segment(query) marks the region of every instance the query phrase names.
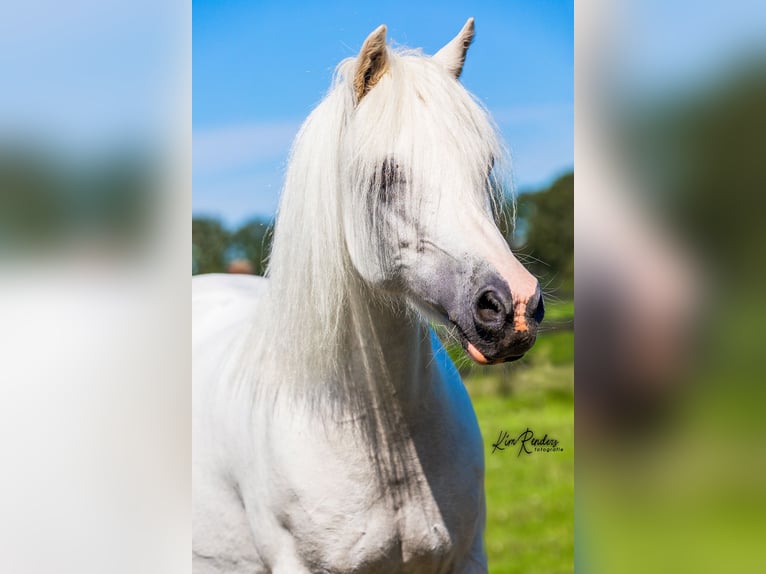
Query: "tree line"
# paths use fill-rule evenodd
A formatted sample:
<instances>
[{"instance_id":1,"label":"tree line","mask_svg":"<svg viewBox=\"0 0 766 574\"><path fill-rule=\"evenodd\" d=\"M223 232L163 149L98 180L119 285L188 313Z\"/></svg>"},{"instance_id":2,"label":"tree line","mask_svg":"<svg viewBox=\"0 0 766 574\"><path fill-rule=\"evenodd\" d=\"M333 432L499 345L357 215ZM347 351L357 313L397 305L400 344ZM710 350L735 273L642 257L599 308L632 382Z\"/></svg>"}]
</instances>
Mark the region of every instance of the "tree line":
<instances>
[{"instance_id":1,"label":"tree line","mask_svg":"<svg viewBox=\"0 0 766 574\"><path fill-rule=\"evenodd\" d=\"M573 216L573 198L574 176L571 171L557 178L550 186L540 190L529 190L520 192L516 200L515 229L503 225L503 230L509 243L525 264L540 280L546 291L556 291L562 296L572 295L574 269L573 260L574 241ZM215 218L195 217L192 224L193 274L235 272L264 275L271 243L273 220L262 218L254 218L236 229L230 230ZM513 204L509 201L503 208L506 221L510 221L513 211Z\"/></svg>"}]
</instances>

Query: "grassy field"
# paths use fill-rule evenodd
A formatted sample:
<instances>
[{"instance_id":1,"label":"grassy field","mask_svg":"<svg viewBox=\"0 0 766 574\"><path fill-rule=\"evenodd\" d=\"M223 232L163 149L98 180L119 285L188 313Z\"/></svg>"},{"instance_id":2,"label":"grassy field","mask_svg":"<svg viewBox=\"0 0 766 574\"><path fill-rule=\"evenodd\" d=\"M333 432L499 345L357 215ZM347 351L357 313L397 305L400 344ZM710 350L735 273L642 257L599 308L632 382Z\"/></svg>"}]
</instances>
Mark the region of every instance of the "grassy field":
<instances>
[{"instance_id":1,"label":"grassy field","mask_svg":"<svg viewBox=\"0 0 766 574\"><path fill-rule=\"evenodd\" d=\"M574 456L573 424L574 418L573 387L573 331L565 328L540 334L536 347L522 361L502 367L486 368L471 367L464 380L472 397L484 438L486 463L487 520L486 541L490 571L494 574L519 573L549 574L573 572ZM507 431L514 439L528 428L539 438L545 434L558 440L563 452L536 452L519 454L519 444L493 453L492 444L498 440L500 431ZM553 304L546 314L564 322L573 318L572 301Z\"/></svg>"}]
</instances>

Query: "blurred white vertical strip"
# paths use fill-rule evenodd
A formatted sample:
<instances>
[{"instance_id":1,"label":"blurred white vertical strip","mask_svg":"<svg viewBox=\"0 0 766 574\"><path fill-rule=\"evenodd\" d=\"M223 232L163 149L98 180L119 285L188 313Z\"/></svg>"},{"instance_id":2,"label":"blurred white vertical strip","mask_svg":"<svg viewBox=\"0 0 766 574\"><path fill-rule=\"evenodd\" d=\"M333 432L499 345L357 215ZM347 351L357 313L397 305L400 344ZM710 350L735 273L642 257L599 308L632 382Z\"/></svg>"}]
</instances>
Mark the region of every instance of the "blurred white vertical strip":
<instances>
[{"instance_id":1,"label":"blurred white vertical strip","mask_svg":"<svg viewBox=\"0 0 766 574\"><path fill-rule=\"evenodd\" d=\"M85 0L63 3L36 0L2 6L0 14L0 220L0 572L121 573L190 571L190 323L189 300L191 185L191 6L187 1L123 2Z\"/></svg>"}]
</instances>

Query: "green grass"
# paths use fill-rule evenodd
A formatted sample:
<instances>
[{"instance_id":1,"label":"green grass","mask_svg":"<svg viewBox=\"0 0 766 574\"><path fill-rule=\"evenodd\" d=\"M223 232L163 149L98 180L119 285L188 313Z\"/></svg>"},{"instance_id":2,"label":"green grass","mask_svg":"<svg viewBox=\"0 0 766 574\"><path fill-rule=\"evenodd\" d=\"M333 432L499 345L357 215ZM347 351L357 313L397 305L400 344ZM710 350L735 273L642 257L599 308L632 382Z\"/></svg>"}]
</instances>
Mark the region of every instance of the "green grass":
<instances>
[{"instance_id":1,"label":"green grass","mask_svg":"<svg viewBox=\"0 0 766 574\"><path fill-rule=\"evenodd\" d=\"M574 316L574 300L568 300L550 301L546 298L545 303L545 320L559 321L572 319Z\"/></svg>"},{"instance_id":2,"label":"green grass","mask_svg":"<svg viewBox=\"0 0 766 574\"><path fill-rule=\"evenodd\" d=\"M556 331L547 333L544 332L540 334L537 341L532 349L523 360L534 365L541 365L550 364L563 366L574 363L574 331Z\"/></svg>"},{"instance_id":3,"label":"green grass","mask_svg":"<svg viewBox=\"0 0 766 574\"><path fill-rule=\"evenodd\" d=\"M523 361L503 367L473 368L464 379L472 398L484 439L486 466L487 522L486 541L490 572L494 574L523 573L548 574L573 572L574 548L573 538L574 484L573 332L569 331L542 332L535 347ZM529 427L538 436L547 435L557 439L564 452L535 452L518 456L514 447L492 453L492 446L503 429L515 437ZM559 319L571 319L574 307L568 301L554 305Z\"/></svg>"}]
</instances>

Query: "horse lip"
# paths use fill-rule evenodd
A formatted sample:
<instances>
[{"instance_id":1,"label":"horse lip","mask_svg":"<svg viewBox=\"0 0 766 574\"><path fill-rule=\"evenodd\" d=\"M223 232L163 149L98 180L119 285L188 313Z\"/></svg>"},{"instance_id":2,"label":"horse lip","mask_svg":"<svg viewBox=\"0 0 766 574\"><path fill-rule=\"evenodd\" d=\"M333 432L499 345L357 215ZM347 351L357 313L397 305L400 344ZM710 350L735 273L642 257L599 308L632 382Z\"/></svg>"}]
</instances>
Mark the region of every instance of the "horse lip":
<instances>
[{"instance_id":1,"label":"horse lip","mask_svg":"<svg viewBox=\"0 0 766 574\"><path fill-rule=\"evenodd\" d=\"M456 321L449 319L449 322L454 325L458 332L462 347L475 363L486 365L498 364L499 360L489 358L474 345L469 339L461 327ZM470 344L484 360L484 362L478 359L474 352L468 350Z\"/></svg>"},{"instance_id":2,"label":"horse lip","mask_svg":"<svg viewBox=\"0 0 766 574\"><path fill-rule=\"evenodd\" d=\"M516 361L524 357L524 353L518 355L514 355L506 357L498 357L492 358L488 357L482 352L471 342L457 322L449 318L449 322L454 325L458 332L462 347L471 358L475 362L482 365L497 365ZM476 357L473 352L469 351L468 346L470 345L484 358L486 362L483 362Z\"/></svg>"},{"instance_id":3,"label":"horse lip","mask_svg":"<svg viewBox=\"0 0 766 574\"><path fill-rule=\"evenodd\" d=\"M490 364L490 362L482 353L471 343L469 341L465 347L467 352L475 362L482 364Z\"/></svg>"}]
</instances>

